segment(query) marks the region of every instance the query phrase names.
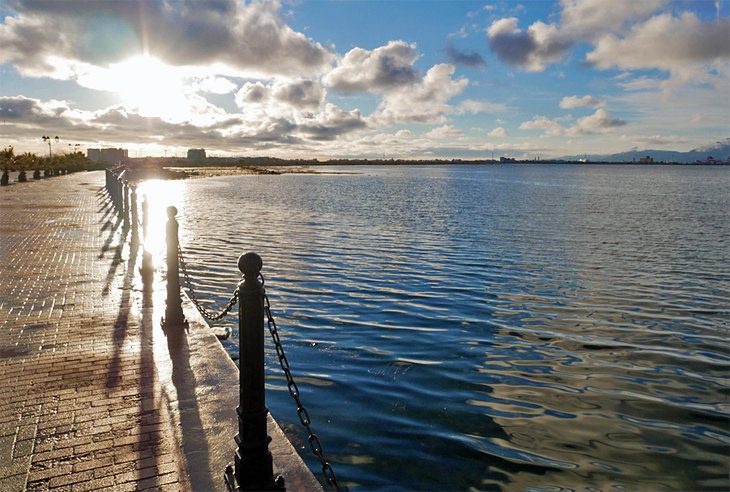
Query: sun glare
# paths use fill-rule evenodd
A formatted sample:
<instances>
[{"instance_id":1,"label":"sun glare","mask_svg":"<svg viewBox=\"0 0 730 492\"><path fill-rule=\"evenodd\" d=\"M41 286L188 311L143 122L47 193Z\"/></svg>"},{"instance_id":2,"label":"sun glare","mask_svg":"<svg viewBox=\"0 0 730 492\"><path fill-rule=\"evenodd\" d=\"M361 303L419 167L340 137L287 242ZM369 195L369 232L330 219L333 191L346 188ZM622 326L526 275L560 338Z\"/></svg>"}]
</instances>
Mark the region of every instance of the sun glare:
<instances>
[{"instance_id":1,"label":"sun glare","mask_svg":"<svg viewBox=\"0 0 730 492\"><path fill-rule=\"evenodd\" d=\"M140 115L149 117L154 116L172 120L184 120L190 106L186 99L182 78L175 69L150 56L142 55L112 66L112 70L120 83L118 91L126 107L136 110Z\"/></svg>"}]
</instances>

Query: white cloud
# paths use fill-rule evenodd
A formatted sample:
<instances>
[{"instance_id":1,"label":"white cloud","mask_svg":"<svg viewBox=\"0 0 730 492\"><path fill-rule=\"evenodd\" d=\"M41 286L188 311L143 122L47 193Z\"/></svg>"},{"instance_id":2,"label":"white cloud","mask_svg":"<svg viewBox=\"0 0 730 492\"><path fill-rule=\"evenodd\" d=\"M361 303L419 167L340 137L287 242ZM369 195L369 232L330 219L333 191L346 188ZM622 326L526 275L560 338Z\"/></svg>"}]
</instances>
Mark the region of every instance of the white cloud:
<instances>
[{"instance_id":1,"label":"white cloud","mask_svg":"<svg viewBox=\"0 0 730 492\"><path fill-rule=\"evenodd\" d=\"M337 91L346 93L376 91L390 91L411 84L418 79L418 73L412 65L419 57L414 44L409 44L403 41L397 40L370 51L360 48L355 48L349 51L338 63L336 67L323 78L325 85Z\"/></svg>"},{"instance_id":2,"label":"white cloud","mask_svg":"<svg viewBox=\"0 0 730 492\"><path fill-rule=\"evenodd\" d=\"M678 144L684 144L690 141L686 138L678 135L628 135L624 134L619 137L623 140L643 145L670 146L674 146Z\"/></svg>"},{"instance_id":3,"label":"white cloud","mask_svg":"<svg viewBox=\"0 0 730 492\"><path fill-rule=\"evenodd\" d=\"M492 137L502 138L507 137L507 133L505 129L502 127L496 127L491 131L487 134Z\"/></svg>"},{"instance_id":4,"label":"white cloud","mask_svg":"<svg viewBox=\"0 0 730 492\"><path fill-rule=\"evenodd\" d=\"M447 114L451 113L454 109L447 102L462 92L468 84L468 79L464 78L452 79L455 69L454 65L446 64L439 64L433 66L419 82L385 94L381 102L371 117L372 120L382 124L388 124L409 122L426 123L437 123L444 122Z\"/></svg>"},{"instance_id":5,"label":"white cloud","mask_svg":"<svg viewBox=\"0 0 730 492\"><path fill-rule=\"evenodd\" d=\"M644 76L641 76L618 83L622 88L628 91L655 91L661 88L663 80L656 78Z\"/></svg>"},{"instance_id":6,"label":"white cloud","mask_svg":"<svg viewBox=\"0 0 730 492\"><path fill-rule=\"evenodd\" d=\"M603 103L598 99L590 95L586 95L581 97L575 96L569 96L563 97L560 103L560 108L565 109L571 109L580 107L591 106L595 107Z\"/></svg>"},{"instance_id":7,"label":"white cloud","mask_svg":"<svg viewBox=\"0 0 730 492\"><path fill-rule=\"evenodd\" d=\"M456 128L451 125L445 125L435 128L424 134L424 137L435 139L454 138L463 136L463 132Z\"/></svg>"},{"instance_id":8,"label":"white cloud","mask_svg":"<svg viewBox=\"0 0 730 492\"><path fill-rule=\"evenodd\" d=\"M608 4L603 0L562 0L562 7L560 23L560 30L568 32L577 39L591 39L607 32L623 32L629 23L641 20L655 12L665 4L667 0L613 0Z\"/></svg>"},{"instance_id":9,"label":"white cloud","mask_svg":"<svg viewBox=\"0 0 730 492\"><path fill-rule=\"evenodd\" d=\"M532 120L526 121L521 124L519 128L525 130L543 130L546 135L559 135L563 134L564 130L562 126L557 121L549 119L544 116L535 116Z\"/></svg>"},{"instance_id":10,"label":"white cloud","mask_svg":"<svg viewBox=\"0 0 730 492\"><path fill-rule=\"evenodd\" d=\"M194 82L190 86L191 90L198 92L203 92L215 94L226 94L234 92L239 87L229 79L222 77L211 76Z\"/></svg>"},{"instance_id":11,"label":"white cloud","mask_svg":"<svg viewBox=\"0 0 730 492\"><path fill-rule=\"evenodd\" d=\"M522 123L519 128L525 130L542 130L545 135L553 136L566 135L570 136L609 132L618 127L625 125L627 121L614 117L603 108L598 108L593 114L578 119L574 125L566 127L560 124L561 117L550 119L543 116L537 116L530 120Z\"/></svg>"},{"instance_id":12,"label":"white cloud","mask_svg":"<svg viewBox=\"0 0 730 492\"><path fill-rule=\"evenodd\" d=\"M484 101L479 101L470 99L466 99L457 105L453 112L455 114L471 114L484 113L503 112L507 110L507 106L502 103L496 103Z\"/></svg>"}]
</instances>

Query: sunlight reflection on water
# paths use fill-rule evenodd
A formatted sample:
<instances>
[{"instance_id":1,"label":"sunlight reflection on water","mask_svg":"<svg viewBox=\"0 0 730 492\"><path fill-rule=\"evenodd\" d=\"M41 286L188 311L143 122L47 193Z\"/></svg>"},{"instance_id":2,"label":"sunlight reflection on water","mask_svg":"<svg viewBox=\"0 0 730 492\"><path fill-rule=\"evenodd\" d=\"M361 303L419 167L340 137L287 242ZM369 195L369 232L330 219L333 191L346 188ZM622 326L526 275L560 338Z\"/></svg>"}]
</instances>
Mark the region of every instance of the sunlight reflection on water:
<instances>
[{"instance_id":1,"label":"sunlight reflection on water","mask_svg":"<svg viewBox=\"0 0 730 492\"><path fill-rule=\"evenodd\" d=\"M730 352L727 345L730 287L730 174L724 168L560 166L403 167L361 169L362 174L328 175L237 176L174 182L145 183L141 188L155 203L155 229L164 235L165 207L178 206L182 245L197 292L210 309L220 310L240 277L235 265L239 254L252 250L262 254L268 291L295 375L300 375L303 398L341 481L369 489L437 489L554 487L728 489ZM269 407L294 442L306 443L271 346L267 353ZM226 349L236 352L235 318L223 322L235 329ZM150 239L150 247L163 252L164 240ZM316 464L301 445L300 452L315 472Z\"/></svg>"}]
</instances>

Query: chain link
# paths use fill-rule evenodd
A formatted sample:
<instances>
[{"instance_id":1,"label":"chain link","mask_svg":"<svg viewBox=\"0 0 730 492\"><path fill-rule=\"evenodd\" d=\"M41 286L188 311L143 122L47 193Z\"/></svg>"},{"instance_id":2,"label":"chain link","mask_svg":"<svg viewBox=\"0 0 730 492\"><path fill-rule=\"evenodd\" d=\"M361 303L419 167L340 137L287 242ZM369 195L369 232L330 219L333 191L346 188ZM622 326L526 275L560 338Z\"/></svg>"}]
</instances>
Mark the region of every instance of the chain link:
<instances>
[{"instance_id":1,"label":"chain link","mask_svg":"<svg viewBox=\"0 0 730 492\"><path fill-rule=\"evenodd\" d=\"M308 433L308 441L312 452L320 461L322 468L322 473L327 483L338 491L341 491L332 467L325 458L323 448L319 439L311 427L311 419L306 409L301 402L299 389L293 378L288 360L283 348L274 318L271 312L270 302L267 295L264 293L264 308L267 319L268 328L274 342L276 353L282 369L285 375L289 392L296 404L297 408L297 414L301 423L306 429ZM263 285L264 280L262 274L260 277Z\"/></svg>"},{"instance_id":2,"label":"chain link","mask_svg":"<svg viewBox=\"0 0 730 492\"><path fill-rule=\"evenodd\" d=\"M178 257L181 270L182 270L186 286L188 290L189 296L195 306L204 317L211 321L216 321L221 319L227 315L238 302L239 294L238 286L235 290L232 297L224 308L220 313L216 314L209 311L199 301L192 286L187 270L180 246L178 245Z\"/></svg>"}]
</instances>

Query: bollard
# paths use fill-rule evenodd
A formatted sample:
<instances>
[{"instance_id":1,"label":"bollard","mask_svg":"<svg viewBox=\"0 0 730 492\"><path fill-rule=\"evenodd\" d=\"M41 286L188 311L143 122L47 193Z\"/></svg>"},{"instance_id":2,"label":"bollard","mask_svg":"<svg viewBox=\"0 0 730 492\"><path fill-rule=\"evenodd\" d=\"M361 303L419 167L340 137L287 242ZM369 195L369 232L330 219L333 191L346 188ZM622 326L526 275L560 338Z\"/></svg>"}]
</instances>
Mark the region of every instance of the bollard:
<instances>
[{"instance_id":1,"label":"bollard","mask_svg":"<svg viewBox=\"0 0 730 492\"><path fill-rule=\"evenodd\" d=\"M171 206L167 208L168 219L166 227L167 253L167 294L165 316L162 322L166 332L170 326L185 326L187 323L182 310L182 304L180 290L178 253L179 244L178 241L178 223L175 217L177 213L176 207Z\"/></svg>"},{"instance_id":2,"label":"bollard","mask_svg":"<svg viewBox=\"0 0 730 492\"><path fill-rule=\"evenodd\" d=\"M122 212L122 183L119 179L119 175L116 173L114 173L114 202L116 205L118 215Z\"/></svg>"},{"instance_id":3,"label":"bollard","mask_svg":"<svg viewBox=\"0 0 730 492\"><path fill-rule=\"evenodd\" d=\"M137 197L136 186L132 185L131 188L130 206L131 210L131 240L133 244L138 244L138 218L137 201Z\"/></svg>"},{"instance_id":4,"label":"bollard","mask_svg":"<svg viewBox=\"0 0 730 492\"><path fill-rule=\"evenodd\" d=\"M129 186L128 182L124 181L122 182L123 204L123 224L125 229L129 228L130 209L129 198Z\"/></svg>"},{"instance_id":5,"label":"bollard","mask_svg":"<svg viewBox=\"0 0 730 492\"><path fill-rule=\"evenodd\" d=\"M272 456L268 448L271 439L267 432L267 416L269 412L265 404L264 369L264 289L257 279L263 263L261 257L255 253L247 253L239 258L238 266L245 278L239 285L239 342L240 360L238 423L238 435L234 438L238 446L234 458L234 466L228 465L225 472L225 479L229 490L284 490L284 479L280 476L274 478Z\"/></svg>"},{"instance_id":6,"label":"bollard","mask_svg":"<svg viewBox=\"0 0 730 492\"><path fill-rule=\"evenodd\" d=\"M142 213L143 233L143 237L146 241L147 236L147 232L149 219L149 205L146 194L144 195L142 205Z\"/></svg>"}]
</instances>

